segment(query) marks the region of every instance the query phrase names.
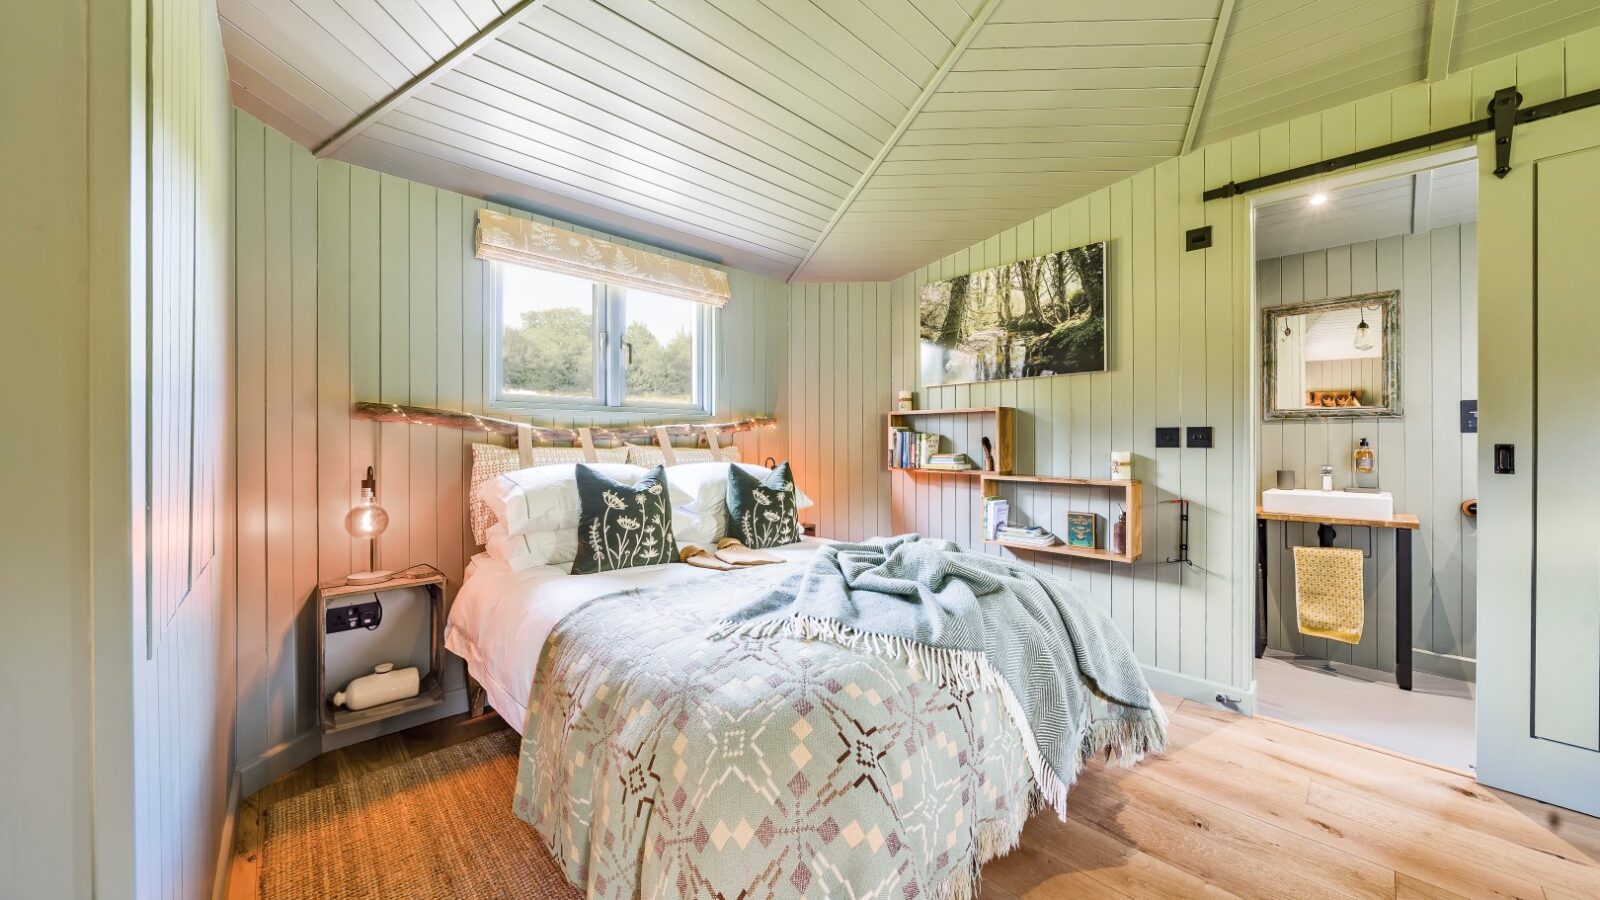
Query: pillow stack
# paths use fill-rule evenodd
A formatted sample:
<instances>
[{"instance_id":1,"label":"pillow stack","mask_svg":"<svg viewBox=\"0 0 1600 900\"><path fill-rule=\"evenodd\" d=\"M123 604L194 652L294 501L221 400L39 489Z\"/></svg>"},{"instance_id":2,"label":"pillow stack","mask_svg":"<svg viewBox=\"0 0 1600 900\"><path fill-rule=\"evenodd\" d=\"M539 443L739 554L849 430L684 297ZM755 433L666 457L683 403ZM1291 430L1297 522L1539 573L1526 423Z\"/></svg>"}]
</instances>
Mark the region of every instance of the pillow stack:
<instances>
[{"instance_id":1,"label":"pillow stack","mask_svg":"<svg viewBox=\"0 0 1600 900\"><path fill-rule=\"evenodd\" d=\"M678 538L684 542L711 545L726 537L735 537L754 549L782 544L750 544L742 530L735 532L730 523L730 500L735 497L734 477L740 477L761 483L779 476L789 489L788 497L794 511L812 506L814 502L795 486L787 462L775 470L753 464L718 462L703 462L673 466L666 470L668 481L675 494L687 497L674 512L695 513L705 521L704 540L691 539L681 530ZM782 543L793 543L799 540L799 528L797 520L794 524L792 539ZM759 502L750 498L749 503Z\"/></svg>"}]
</instances>

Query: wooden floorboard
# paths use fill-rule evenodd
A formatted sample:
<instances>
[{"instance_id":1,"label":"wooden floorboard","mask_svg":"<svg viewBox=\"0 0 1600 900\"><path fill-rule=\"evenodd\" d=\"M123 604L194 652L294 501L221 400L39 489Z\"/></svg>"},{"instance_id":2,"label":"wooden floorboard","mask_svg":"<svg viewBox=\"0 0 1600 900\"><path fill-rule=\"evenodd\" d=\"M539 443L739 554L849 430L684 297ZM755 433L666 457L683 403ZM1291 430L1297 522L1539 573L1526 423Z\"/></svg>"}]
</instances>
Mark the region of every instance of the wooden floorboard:
<instances>
[{"instance_id":1,"label":"wooden floorboard","mask_svg":"<svg viewBox=\"0 0 1600 900\"><path fill-rule=\"evenodd\" d=\"M1467 775L1269 720L1243 718L1217 709L1165 697L1172 721L1170 748L1129 771L1088 766L1070 795L1071 820L1062 824L1046 812L1031 820L1016 850L984 867L982 900L1030 900L1176 898L1297 898L1431 900L1510 897L1525 900L1589 900L1600 897L1600 820L1480 786ZM493 713L473 719L458 716L326 754L248 798L240 806L228 900L258 900L261 811L280 799L377 770L506 727Z\"/></svg>"}]
</instances>

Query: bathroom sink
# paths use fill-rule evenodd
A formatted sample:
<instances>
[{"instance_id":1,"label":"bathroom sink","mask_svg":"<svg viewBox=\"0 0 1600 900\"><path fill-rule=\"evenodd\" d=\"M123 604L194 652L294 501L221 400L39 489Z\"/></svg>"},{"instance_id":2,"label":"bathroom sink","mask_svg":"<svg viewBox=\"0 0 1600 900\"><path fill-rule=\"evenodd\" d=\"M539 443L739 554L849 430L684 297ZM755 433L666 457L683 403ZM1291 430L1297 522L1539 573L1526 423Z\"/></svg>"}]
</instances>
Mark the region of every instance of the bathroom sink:
<instances>
[{"instance_id":1,"label":"bathroom sink","mask_svg":"<svg viewBox=\"0 0 1600 900\"><path fill-rule=\"evenodd\" d=\"M1339 518L1380 519L1393 517L1393 495L1387 491L1374 493L1301 489L1286 490L1273 488L1262 493L1262 509L1267 512L1318 517Z\"/></svg>"}]
</instances>

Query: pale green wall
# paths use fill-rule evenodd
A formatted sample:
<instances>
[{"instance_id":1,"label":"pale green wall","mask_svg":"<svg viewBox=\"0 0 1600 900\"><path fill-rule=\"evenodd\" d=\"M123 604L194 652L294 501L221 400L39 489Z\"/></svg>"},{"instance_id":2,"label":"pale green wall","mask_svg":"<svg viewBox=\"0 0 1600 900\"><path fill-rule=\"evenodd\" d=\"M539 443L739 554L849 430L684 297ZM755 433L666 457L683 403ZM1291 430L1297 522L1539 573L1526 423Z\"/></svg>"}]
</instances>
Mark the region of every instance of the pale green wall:
<instances>
[{"instance_id":1,"label":"pale green wall","mask_svg":"<svg viewBox=\"0 0 1600 900\"><path fill-rule=\"evenodd\" d=\"M338 161L314 159L307 150L241 111L234 111L239 409L259 412L239 419L238 437L240 686L239 749L247 791L323 749L315 696L315 630L306 605L315 583L366 567L366 546L351 541L341 527L366 466L375 465L391 525L380 542L381 566L397 569L427 561L446 572L452 597L474 548L464 514L469 445L482 437L454 430L351 421L350 403L371 399L486 413L483 356L486 265L473 257L473 230L477 209L506 207ZM732 269L732 300L720 314L716 420L778 412L787 354L787 289L778 281ZM748 459L786 456L787 431L782 427L739 435L735 440ZM533 418L536 424L607 424L620 416L555 414ZM462 685L453 670L446 686Z\"/></svg>"},{"instance_id":2,"label":"pale green wall","mask_svg":"<svg viewBox=\"0 0 1600 900\"><path fill-rule=\"evenodd\" d=\"M848 350L841 368L839 334L856 334L855 306L832 297L878 296L884 285L791 285L791 381L825 397L849 397L855 389L854 353L871 368L889 361L890 385L864 398L866 407L887 408L897 389L916 389L915 296L922 284L1090 241L1109 240L1111 372L922 390L918 403L926 407L1012 405L1019 408L1019 472L1105 476L1111 448L1134 450L1135 476L1145 481L1145 558L1137 565L1074 563L1052 567L1085 586L1118 623L1161 685L1207 699L1219 686L1238 696L1252 686L1254 555L1252 494L1253 326L1250 304L1254 263L1247 238L1248 198L1201 203L1205 189L1480 118L1494 90L1515 82L1529 105L1600 87L1600 30L1593 30L1453 74L1440 82L1413 84L1197 149L909 273L888 285L888 328L871 330L873 345ZM858 497L889 494L891 531L917 530L969 541L976 524L973 487L888 474L881 458L882 416L873 421L825 400L792 414L795 435L827 434L844 459L815 462L827 470L798 476L809 494L815 486L819 521L847 521L852 534L882 517L844 515ZM1022 492L1012 495L1026 511L1057 523L1068 509L1106 509L1096 494ZM1154 450L1152 429L1157 425L1213 425L1217 444L1212 450ZM1176 550L1175 507L1161 503L1178 497L1194 502L1190 541L1196 569L1159 564ZM1214 227L1214 245L1206 251L1183 252L1183 231L1202 225Z\"/></svg>"}]
</instances>

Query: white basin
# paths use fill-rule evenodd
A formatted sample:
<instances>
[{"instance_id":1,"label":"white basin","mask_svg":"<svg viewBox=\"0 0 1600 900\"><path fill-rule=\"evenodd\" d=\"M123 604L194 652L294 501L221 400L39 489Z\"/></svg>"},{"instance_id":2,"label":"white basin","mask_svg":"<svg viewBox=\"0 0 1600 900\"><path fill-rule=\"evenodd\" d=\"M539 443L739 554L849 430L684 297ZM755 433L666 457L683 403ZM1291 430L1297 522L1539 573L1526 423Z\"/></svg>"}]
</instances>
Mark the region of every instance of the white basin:
<instances>
[{"instance_id":1,"label":"white basin","mask_svg":"<svg viewBox=\"0 0 1600 900\"><path fill-rule=\"evenodd\" d=\"M1373 492L1327 491L1304 489L1284 490L1275 488L1264 491L1262 497L1262 509L1267 512L1336 518L1384 519L1393 516L1393 495L1388 492Z\"/></svg>"}]
</instances>

